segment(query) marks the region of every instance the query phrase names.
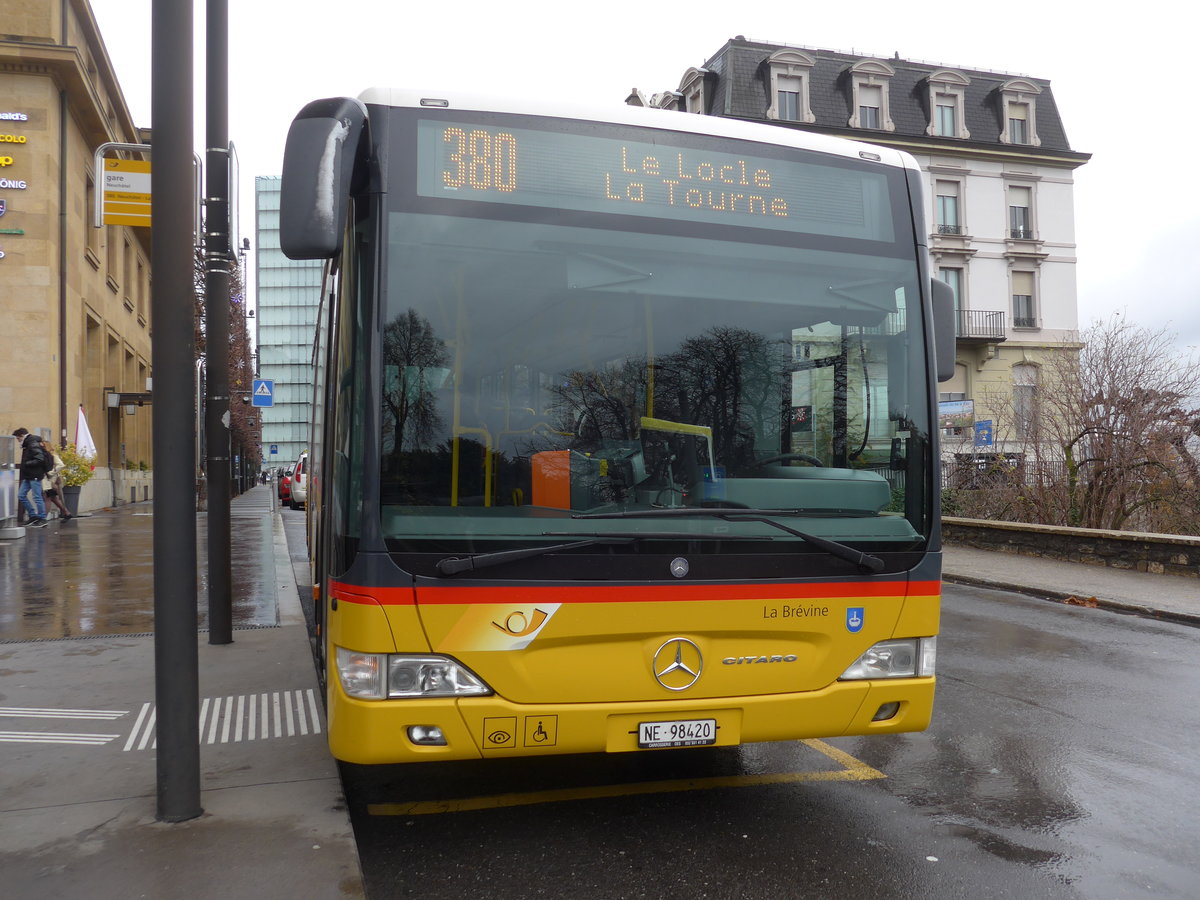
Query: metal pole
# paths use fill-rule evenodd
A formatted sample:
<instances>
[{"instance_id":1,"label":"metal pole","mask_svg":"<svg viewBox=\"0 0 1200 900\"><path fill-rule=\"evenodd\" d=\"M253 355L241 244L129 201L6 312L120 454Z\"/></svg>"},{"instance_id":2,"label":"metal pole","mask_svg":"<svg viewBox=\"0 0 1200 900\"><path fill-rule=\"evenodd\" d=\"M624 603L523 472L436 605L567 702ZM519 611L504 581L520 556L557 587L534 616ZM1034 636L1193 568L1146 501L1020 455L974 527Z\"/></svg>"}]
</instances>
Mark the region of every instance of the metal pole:
<instances>
[{"instance_id":1,"label":"metal pole","mask_svg":"<svg viewBox=\"0 0 1200 900\"><path fill-rule=\"evenodd\" d=\"M207 175L204 247L206 306L206 375L207 393L206 422L208 507L207 512L208 606L209 644L232 643L231 557L230 495L231 490L229 366L230 272L228 173L228 0L206 0L206 149Z\"/></svg>"},{"instance_id":2,"label":"metal pole","mask_svg":"<svg viewBox=\"0 0 1200 900\"><path fill-rule=\"evenodd\" d=\"M152 270L154 274L151 302L153 328L152 359L156 395L167 401L158 405L153 418L154 486L153 513L155 642L155 692L157 712L157 816L160 821L177 822L200 816L199 695L198 679L196 526L193 464L196 435L189 401L194 393L193 255L192 224L187 213L197 201L192 190L192 109L193 32L191 0L152 0L152 124L154 137L152 179Z\"/></svg>"}]
</instances>

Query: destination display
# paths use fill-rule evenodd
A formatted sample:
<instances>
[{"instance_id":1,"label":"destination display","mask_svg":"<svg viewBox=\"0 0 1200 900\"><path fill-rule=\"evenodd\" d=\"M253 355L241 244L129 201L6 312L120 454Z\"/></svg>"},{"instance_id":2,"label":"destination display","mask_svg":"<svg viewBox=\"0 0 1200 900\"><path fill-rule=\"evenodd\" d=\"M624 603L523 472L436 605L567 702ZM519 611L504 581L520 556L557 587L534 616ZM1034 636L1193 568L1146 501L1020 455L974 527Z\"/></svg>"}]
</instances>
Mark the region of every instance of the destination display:
<instances>
[{"instance_id":1,"label":"destination display","mask_svg":"<svg viewBox=\"0 0 1200 900\"><path fill-rule=\"evenodd\" d=\"M424 120L418 123L417 195L426 197L638 216L890 242L895 239L886 174L804 159L780 159L737 153L737 142L712 137L712 149L673 144L667 131L654 143L586 135Z\"/></svg>"}]
</instances>

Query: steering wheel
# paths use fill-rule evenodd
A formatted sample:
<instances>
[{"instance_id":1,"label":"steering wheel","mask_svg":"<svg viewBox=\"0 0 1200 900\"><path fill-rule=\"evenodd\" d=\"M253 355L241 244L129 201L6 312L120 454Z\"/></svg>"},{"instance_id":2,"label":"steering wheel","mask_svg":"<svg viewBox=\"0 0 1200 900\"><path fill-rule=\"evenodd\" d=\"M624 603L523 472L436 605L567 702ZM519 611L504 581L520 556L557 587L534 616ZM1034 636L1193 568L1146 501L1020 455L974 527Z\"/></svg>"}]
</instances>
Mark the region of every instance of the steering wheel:
<instances>
[{"instance_id":1,"label":"steering wheel","mask_svg":"<svg viewBox=\"0 0 1200 900\"><path fill-rule=\"evenodd\" d=\"M805 462L812 466L821 467L825 465L823 461L813 456L802 453L788 453L771 456L751 463L747 468L753 470L769 464L781 462L796 461Z\"/></svg>"}]
</instances>

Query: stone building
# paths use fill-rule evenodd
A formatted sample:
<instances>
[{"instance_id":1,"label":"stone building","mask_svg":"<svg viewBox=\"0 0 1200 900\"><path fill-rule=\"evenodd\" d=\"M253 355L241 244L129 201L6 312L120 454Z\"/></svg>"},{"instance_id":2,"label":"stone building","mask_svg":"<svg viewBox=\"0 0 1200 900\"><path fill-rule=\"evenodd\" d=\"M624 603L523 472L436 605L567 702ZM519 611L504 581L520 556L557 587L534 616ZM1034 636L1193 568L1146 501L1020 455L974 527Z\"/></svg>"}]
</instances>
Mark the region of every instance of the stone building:
<instances>
[{"instance_id":1,"label":"stone building","mask_svg":"<svg viewBox=\"0 0 1200 900\"><path fill-rule=\"evenodd\" d=\"M1076 348L1078 325L1072 173L1091 157L1070 147L1048 80L921 62L754 41L732 38L701 66L685 71L677 89L646 97L635 89L626 103L768 123L896 147L914 155L926 175L925 207L932 271L954 288L957 319L956 376L939 387L946 453L1017 451L1024 439L1023 425L1040 391L1054 390L1041 373L1048 354ZM976 422L992 422L993 444L976 446Z\"/></svg>"},{"instance_id":2,"label":"stone building","mask_svg":"<svg viewBox=\"0 0 1200 900\"><path fill-rule=\"evenodd\" d=\"M80 498L81 509L150 498L151 408L146 395L151 374L150 267L150 228L120 225L93 228L92 206L102 178L93 161L95 148L107 142L144 143L146 136L133 123L88 0L5 0L0 43L0 434L22 425L57 445L75 440L77 413L82 404L98 451L95 474Z\"/></svg>"}]
</instances>

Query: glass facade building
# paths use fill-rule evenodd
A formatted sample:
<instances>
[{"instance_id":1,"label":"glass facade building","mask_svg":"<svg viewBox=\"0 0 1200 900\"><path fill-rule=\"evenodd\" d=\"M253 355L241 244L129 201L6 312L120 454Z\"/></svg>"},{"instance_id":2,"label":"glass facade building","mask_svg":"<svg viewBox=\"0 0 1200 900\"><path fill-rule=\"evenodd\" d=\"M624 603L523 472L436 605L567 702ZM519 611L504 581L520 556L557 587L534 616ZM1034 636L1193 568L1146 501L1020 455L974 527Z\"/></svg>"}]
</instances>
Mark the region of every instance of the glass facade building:
<instances>
[{"instance_id":1,"label":"glass facade building","mask_svg":"<svg viewBox=\"0 0 1200 900\"><path fill-rule=\"evenodd\" d=\"M271 468L285 467L294 463L309 441L313 380L311 354L320 294L322 263L318 261L293 261L284 256L279 243L279 214L281 179L276 176L256 176L255 181L256 238L257 340L260 377L274 381L274 406L262 409L264 466Z\"/></svg>"}]
</instances>

